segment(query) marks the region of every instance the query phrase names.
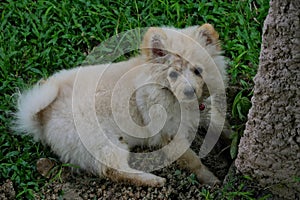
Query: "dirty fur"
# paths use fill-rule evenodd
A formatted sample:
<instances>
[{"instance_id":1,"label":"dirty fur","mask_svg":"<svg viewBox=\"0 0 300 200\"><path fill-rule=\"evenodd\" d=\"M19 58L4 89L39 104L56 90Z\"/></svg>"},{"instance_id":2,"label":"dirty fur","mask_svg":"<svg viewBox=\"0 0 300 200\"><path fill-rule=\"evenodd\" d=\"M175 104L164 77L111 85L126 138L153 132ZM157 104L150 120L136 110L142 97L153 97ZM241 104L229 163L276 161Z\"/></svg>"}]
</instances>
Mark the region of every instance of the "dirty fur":
<instances>
[{"instance_id":1,"label":"dirty fur","mask_svg":"<svg viewBox=\"0 0 300 200\"><path fill-rule=\"evenodd\" d=\"M217 124L220 116L218 109L211 106L210 99L217 95L221 84L226 85L227 79L225 69L225 62L220 49L218 34L210 24L182 29L151 27L145 34L141 46L141 54L124 62L102 65L79 67L69 70L63 70L40 82L30 90L21 94L19 100L16 124L16 130L31 135L34 139L48 146L60 157L61 161L71 163L100 176L105 176L117 181L129 182L136 185L161 186L165 184L166 179L144 171L131 168L128 163L129 149L137 145L148 146L163 146L169 144L172 148L163 152L171 159L176 158L181 166L195 173L202 183L213 185L220 182L201 162L198 156L192 150L188 148L193 138L191 133L196 131L199 124L194 119L198 118L199 111L190 101L194 100L206 102L207 109L201 114L200 124L207 127L212 112L217 113L213 123ZM213 82L210 87L210 94L206 94L203 88L208 82ZM180 106L187 110L188 114L181 118ZM166 123L158 129L158 123L166 116ZM181 130L185 130L177 136L178 124L183 124ZM161 105L166 111L167 115L162 114L161 107L156 105ZM215 77L221 77L220 82L214 82ZM205 95L211 97L203 99ZM176 146L172 143L174 139ZM133 122L136 126L132 127Z\"/></svg>"}]
</instances>

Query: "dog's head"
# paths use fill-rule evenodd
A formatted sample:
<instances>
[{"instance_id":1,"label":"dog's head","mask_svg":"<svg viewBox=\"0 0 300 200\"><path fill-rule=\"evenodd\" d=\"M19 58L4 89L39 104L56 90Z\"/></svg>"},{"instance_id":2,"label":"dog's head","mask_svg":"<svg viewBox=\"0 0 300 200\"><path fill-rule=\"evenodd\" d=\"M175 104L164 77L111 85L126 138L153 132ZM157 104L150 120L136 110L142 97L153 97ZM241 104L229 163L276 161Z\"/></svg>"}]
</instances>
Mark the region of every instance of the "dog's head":
<instances>
[{"instance_id":1,"label":"dog's head","mask_svg":"<svg viewBox=\"0 0 300 200\"><path fill-rule=\"evenodd\" d=\"M219 35L210 24L205 24L201 26L195 26L183 29L165 28L159 28L153 27L148 30L145 35L141 47L142 53L146 58L148 62L155 63L153 71L157 72L159 74L165 74L162 78L166 79L169 87L174 94L180 101L189 100L195 98L199 98L202 96L203 86L206 80L214 69L216 64L218 65L218 59L214 59L220 55L220 48L218 40ZM223 68L224 62L220 63L219 68Z\"/></svg>"}]
</instances>

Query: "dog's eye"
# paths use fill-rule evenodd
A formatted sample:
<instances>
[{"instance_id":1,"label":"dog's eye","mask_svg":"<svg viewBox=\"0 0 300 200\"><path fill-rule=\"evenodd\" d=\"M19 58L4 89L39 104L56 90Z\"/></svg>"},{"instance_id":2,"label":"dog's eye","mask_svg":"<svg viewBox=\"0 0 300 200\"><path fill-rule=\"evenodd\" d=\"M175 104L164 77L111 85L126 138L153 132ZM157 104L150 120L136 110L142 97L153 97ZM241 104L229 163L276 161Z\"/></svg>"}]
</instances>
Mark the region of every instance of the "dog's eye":
<instances>
[{"instance_id":1,"label":"dog's eye","mask_svg":"<svg viewBox=\"0 0 300 200\"><path fill-rule=\"evenodd\" d=\"M169 75L170 78L176 79L178 77L178 73L176 71L172 71Z\"/></svg>"},{"instance_id":2,"label":"dog's eye","mask_svg":"<svg viewBox=\"0 0 300 200\"><path fill-rule=\"evenodd\" d=\"M200 76L201 76L202 70L202 68L198 67L194 69L194 71L195 75Z\"/></svg>"}]
</instances>

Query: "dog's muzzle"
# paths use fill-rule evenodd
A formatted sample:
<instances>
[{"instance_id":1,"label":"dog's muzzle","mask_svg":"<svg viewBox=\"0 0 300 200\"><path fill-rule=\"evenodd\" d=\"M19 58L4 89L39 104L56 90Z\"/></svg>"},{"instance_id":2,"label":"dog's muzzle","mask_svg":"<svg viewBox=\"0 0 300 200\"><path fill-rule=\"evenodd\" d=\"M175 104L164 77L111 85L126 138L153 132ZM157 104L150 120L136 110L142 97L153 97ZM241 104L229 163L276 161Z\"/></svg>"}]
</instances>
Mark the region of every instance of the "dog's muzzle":
<instances>
[{"instance_id":1,"label":"dog's muzzle","mask_svg":"<svg viewBox=\"0 0 300 200\"><path fill-rule=\"evenodd\" d=\"M186 87L183 91L184 95L188 98L192 98L196 96L195 93L195 89L191 87Z\"/></svg>"}]
</instances>

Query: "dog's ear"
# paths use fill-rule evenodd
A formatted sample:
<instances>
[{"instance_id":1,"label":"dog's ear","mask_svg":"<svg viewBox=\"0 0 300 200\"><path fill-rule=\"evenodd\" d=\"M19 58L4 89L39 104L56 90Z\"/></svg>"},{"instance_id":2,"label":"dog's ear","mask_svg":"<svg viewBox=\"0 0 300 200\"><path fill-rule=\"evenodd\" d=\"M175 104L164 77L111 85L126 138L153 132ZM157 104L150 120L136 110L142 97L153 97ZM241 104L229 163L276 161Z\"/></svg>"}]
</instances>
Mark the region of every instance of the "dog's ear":
<instances>
[{"instance_id":1,"label":"dog's ear","mask_svg":"<svg viewBox=\"0 0 300 200\"><path fill-rule=\"evenodd\" d=\"M219 39L219 35L212 25L207 23L201 26L197 29L197 36L200 40L204 41L204 45L208 46L209 45L213 45L220 49Z\"/></svg>"},{"instance_id":2,"label":"dog's ear","mask_svg":"<svg viewBox=\"0 0 300 200\"><path fill-rule=\"evenodd\" d=\"M152 27L148 29L148 30L145 34L141 46L141 50L143 55L147 55L146 56L150 61L150 59L154 59L159 57L163 57L167 54L166 47L166 43L167 37L165 33L161 28Z\"/></svg>"}]
</instances>

